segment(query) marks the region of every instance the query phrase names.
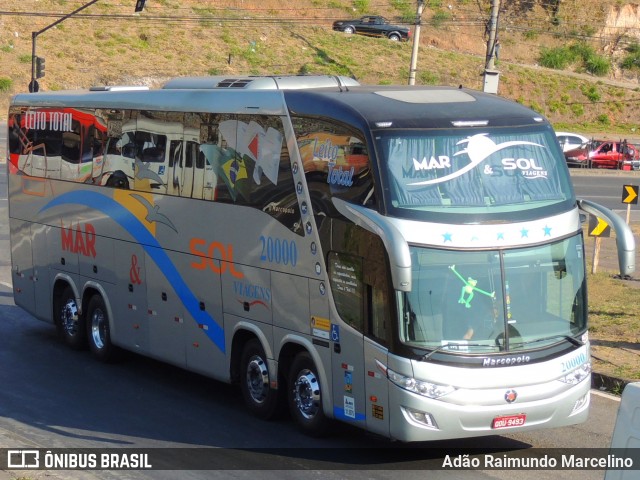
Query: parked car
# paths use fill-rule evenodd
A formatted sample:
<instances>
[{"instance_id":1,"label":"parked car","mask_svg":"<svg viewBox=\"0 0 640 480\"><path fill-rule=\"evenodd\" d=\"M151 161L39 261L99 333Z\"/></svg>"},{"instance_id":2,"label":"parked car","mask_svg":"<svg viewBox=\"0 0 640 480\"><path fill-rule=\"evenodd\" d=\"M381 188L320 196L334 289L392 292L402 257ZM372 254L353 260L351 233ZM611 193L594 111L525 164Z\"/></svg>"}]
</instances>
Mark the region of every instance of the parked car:
<instances>
[{"instance_id":1,"label":"parked car","mask_svg":"<svg viewBox=\"0 0 640 480\"><path fill-rule=\"evenodd\" d=\"M595 140L584 144L579 148L565 152L565 158L568 166L575 166L622 169L627 165L634 168L640 161L640 157L637 147L625 141L597 141Z\"/></svg>"},{"instance_id":2,"label":"parked car","mask_svg":"<svg viewBox=\"0 0 640 480\"><path fill-rule=\"evenodd\" d=\"M582 135L574 133L564 132L556 132L557 139L564 153L565 152L578 148L582 145L590 141L588 138Z\"/></svg>"},{"instance_id":3,"label":"parked car","mask_svg":"<svg viewBox=\"0 0 640 480\"><path fill-rule=\"evenodd\" d=\"M333 30L341 31L348 34L354 33L371 36L386 37L393 41L409 40L411 33L409 28L390 24L388 20L381 16L369 15L371 16L364 16L358 19L348 20L341 20L333 22Z\"/></svg>"}]
</instances>

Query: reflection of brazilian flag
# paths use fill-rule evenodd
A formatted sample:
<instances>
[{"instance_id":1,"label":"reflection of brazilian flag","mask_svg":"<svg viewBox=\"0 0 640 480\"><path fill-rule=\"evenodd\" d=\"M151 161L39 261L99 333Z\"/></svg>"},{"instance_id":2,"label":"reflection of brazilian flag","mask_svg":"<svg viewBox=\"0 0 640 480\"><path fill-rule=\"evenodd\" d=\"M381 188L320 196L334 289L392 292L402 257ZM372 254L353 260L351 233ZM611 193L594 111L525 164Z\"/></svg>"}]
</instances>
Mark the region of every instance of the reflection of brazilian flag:
<instances>
[{"instance_id":1,"label":"reflection of brazilian flag","mask_svg":"<svg viewBox=\"0 0 640 480\"><path fill-rule=\"evenodd\" d=\"M234 201L236 201L238 193L246 200L249 200L249 171L252 165L248 165L248 162L241 158L234 156L220 166L222 176Z\"/></svg>"}]
</instances>

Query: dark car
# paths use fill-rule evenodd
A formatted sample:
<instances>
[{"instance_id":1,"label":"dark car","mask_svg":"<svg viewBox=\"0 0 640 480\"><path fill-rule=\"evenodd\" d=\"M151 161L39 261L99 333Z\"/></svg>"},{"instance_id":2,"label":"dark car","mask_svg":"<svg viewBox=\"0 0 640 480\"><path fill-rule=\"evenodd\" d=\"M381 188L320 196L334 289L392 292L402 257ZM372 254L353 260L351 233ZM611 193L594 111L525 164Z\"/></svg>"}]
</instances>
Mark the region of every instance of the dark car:
<instances>
[{"instance_id":1,"label":"dark car","mask_svg":"<svg viewBox=\"0 0 640 480\"><path fill-rule=\"evenodd\" d=\"M341 31L348 34L356 33L364 35L386 37L393 41L409 40L411 33L409 28L390 24L388 20L381 16L364 16L358 19L348 20L341 20L333 22L333 30Z\"/></svg>"},{"instance_id":2,"label":"dark car","mask_svg":"<svg viewBox=\"0 0 640 480\"><path fill-rule=\"evenodd\" d=\"M637 168L639 156L637 147L625 141L599 141L595 140L584 144L579 148L565 152L565 158L568 166L592 167L621 169L627 166L630 168Z\"/></svg>"}]
</instances>

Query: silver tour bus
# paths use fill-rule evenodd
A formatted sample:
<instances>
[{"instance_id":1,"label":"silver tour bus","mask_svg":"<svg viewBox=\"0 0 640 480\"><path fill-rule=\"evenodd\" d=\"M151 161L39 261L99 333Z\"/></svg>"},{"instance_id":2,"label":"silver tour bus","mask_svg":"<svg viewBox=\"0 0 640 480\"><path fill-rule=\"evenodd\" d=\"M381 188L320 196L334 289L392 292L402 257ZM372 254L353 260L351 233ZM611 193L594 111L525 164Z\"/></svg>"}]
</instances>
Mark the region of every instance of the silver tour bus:
<instances>
[{"instance_id":1,"label":"silver tour bus","mask_svg":"<svg viewBox=\"0 0 640 480\"><path fill-rule=\"evenodd\" d=\"M159 90L119 87L16 95L10 105L8 169L12 277L15 303L37 318L54 324L69 347L90 349L97 358L108 361L122 348L240 386L247 408L258 417L271 418L281 402L286 402L296 423L307 433L319 434L333 418L403 442L487 435L575 424L588 418L591 367L588 335L584 241L579 210L605 216L616 229L621 273L634 271L634 239L626 225L607 209L575 197L563 156L550 124L534 111L496 96L449 87L362 86L349 78L326 76L176 78Z\"/></svg>"}]
</instances>

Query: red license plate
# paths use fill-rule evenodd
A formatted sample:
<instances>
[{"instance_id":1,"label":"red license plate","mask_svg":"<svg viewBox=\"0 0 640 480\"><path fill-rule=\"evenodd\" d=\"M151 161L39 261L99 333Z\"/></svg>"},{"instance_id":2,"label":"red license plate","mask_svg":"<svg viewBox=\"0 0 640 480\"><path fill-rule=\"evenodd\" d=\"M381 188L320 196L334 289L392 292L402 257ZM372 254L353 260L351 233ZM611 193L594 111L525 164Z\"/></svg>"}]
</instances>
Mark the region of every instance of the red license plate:
<instances>
[{"instance_id":1,"label":"red license plate","mask_svg":"<svg viewBox=\"0 0 640 480\"><path fill-rule=\"evenodd\" d=\"M525 424L526 414L517 414L519 415L502 416L494 418L492 424L492 428L495 429L523 426Z\"/></svg>"}]
</instances>

